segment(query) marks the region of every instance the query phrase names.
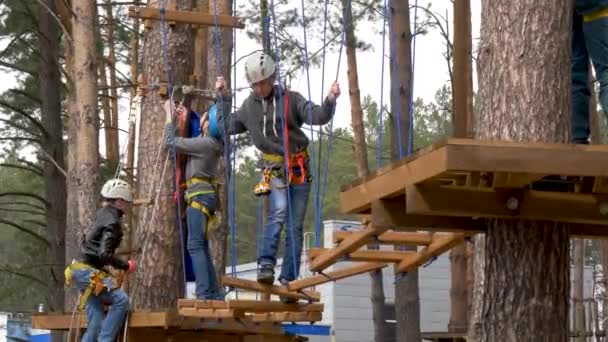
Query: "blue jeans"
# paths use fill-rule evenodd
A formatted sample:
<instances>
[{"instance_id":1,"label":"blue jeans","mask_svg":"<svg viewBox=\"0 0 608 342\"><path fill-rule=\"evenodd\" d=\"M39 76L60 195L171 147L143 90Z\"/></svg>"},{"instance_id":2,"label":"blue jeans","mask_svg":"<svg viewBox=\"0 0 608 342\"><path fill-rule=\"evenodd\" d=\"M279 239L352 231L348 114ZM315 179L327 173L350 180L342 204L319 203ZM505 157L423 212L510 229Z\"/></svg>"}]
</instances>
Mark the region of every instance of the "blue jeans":
<instances>
[{"instance_id":1,"label":"blue jeans","mask_svg":"<svg viewBox=\"0 0 608 342\"><path fill-rule=\"evenodd\" d=\"M195 279L196 288L195 293L197 299L219 300L223 299L220 293L217 277L209 249L209 241L206 234L208 221L208 217L200 210L189 205L187 209L187 222L188 230L187 249L191 257ZM192 200L204 206L212 213L217 209L217 198L215 194L205 194L193 197Z\"/></svg>"},{"instance_id":2,"label":"blue jeans","mask_svg":"<svg viewBox=\"0 0 608 342\"><path fill-rule=\"evenodd\" d=\"M290 184L289 189L289 193L291 201L291 211L292 221L289 217L289 212L287 186L285 180L274 176L270 181L271 189L269 196L267 215L262 242L262 247L258 261L259 266L272 265L276 265L276 255L282 230L284 223L287 227L287 231L285 245L285 255L283 259L281 273L278 280L291 281L297 279L299 273L303 243L303 226L308 203L310 188L310 183L306 182L298 185Z\"/></svg>"},{"instance_id":3,"label":"blue jeans","mask_svg":"<svg viewBox=\"0 0 608 342\"><path fill-rule=\"evenodd\" d=\"M126 293L120 289L107 290L105 287L98 296L91 294L88 298L85 305L87 316L87 328L81 342L114 342L119 331L124 322L129 306L129 299ZM92 269L73 270L73 278L78 290L82 292L90 285L91 273L96 270ZM110 306L106 317L104 313L104 302ZM110 278L105 278L104 280L111 289Z\"/></svg>"},{"instance_id":4,"label":"blue jeans","mask_svg":"<svg viewBox=\"0 0 608 342\"><path fill-rule=\"evenodd\" d=\"M608 110L608 18L603 18L588 22L583 22L583 17L575 13L573 20L572 54L572 140L576 143L583 143L588 140L590 133L589 105L591 92L588 85L589 65L589 59L593 63L596 73L596 77L600 84L599 101L605 115Z\"/></svg>"}]
</instances>

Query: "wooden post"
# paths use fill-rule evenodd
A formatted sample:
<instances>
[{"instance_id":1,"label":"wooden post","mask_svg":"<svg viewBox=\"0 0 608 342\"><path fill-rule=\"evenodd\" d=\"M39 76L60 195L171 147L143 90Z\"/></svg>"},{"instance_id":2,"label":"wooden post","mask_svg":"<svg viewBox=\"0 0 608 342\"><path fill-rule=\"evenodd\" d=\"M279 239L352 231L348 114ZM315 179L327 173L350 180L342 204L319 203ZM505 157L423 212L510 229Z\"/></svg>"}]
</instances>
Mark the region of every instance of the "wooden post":
<instances>
[{"instance_id":1,"label":"wooden post","mask_svg":"<svg viewBox=\"0 0 608 342\"><path fill-rule=\"evenodd\" d=\"M453 108L453 117L454 137L465 138L471 136L470 132L472 113L472 91L471 38L470 0L454 0L454 61ZM450 321L447 328L451 332L466 332L468 321L468 310L467 263L466 243L462 243L451 250L450 255L451 284L450 297Z\"/></svg>"},{"instance_id":2,"label":"wooden post","mask_svg":"<svg viewBox=\"0 0 608 342\"><path fill-rule=\"evenodd\" d=\"M573 314L574 330L578 336L582 336L582 333L586 330L585 321L585 309L583 299L583 281L584 259L584 247L582 239L572 239L574 259L573 261L574 267L574 271L572 276L573 284L573 307L574 309ZM575 342L585 342L585 337L576 337Z\"/></svg>"}]
</instances>

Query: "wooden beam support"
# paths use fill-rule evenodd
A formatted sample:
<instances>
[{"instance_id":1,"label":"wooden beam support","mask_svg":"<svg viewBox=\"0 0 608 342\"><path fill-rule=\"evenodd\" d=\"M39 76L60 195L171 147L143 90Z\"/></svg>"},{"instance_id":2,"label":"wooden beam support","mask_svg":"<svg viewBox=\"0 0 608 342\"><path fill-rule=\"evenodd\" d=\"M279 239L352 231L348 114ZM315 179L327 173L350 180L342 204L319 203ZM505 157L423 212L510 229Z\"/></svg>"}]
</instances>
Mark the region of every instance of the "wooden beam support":
<instances>
[{"instance_id":1,"label":"wooden beam support","mask_svg":"<svg viewBox=\"0 0 608 342\"><path fill-rule=\"evenodd\" d=\"M256 314L251 317L252 322L271 322L275 323L288 322L317 322L322 320L322 312L274 312L272 313L268 313Z\"/></svg>"},{"instance_id":2,"label":"wooden beam support","mask_svg":"<svg viewBox=\"0 0 608 342\"><path fill-rule=\"evenodd\" d=\"M257 313L262 312L322 312L324 308L324 304L314 303L316 304L293 303L286 304L281 302L273 301L242 300L231 300L226 302L230 309L240 310Z\"/></svg>"},{"instance_id":3,"label":"wooden beam support","mask_svg":"<svg viewBox=\"0 0 608 342\"><path fill-rule=\"evenodd\" d=\"M370 250L359 250L345 255L348 261L378 262L383 262L394 263L399 262L407 258L413 258L415 253L414 252L394 251ZM317 248L312 248L308 250L308 254L309 258L314 259L323 254L328 252L331 249Z\"/></svg>"},{"instance_id":4,"label":"wooden beam support","mask_svg":"<svg viewBox=\"0 0 608 342\"><path fill-rule=\"evenodd\" d=\"M459 233L447 233L445 234L435 234L432 243L427 247L416 253L416 257L408 260L404 260L400 263L398 265L396 269L397 273L409 272L421 266L433 257L438 256L449 250L464 241L465 234Z\"/></svg>"},{"instance_id":5,"label":"wooden beam support","mask_svg":"<svg viewBox=\"0 0 608 342\"><path fill-rule=\"evenodd\" d=\"M399 232L391 230L383 233L378 236L378 242L381 244L404 245L429 245L432 240L432 236L427 233L405 232ZM333 239L334 243L339 243L354 233L355 232L349 231L333 231Z\"/></svg>"},{"instance_id":6,"label":"wooden beam support","mask_svg":"<svg viewBox=\"0 0 608 342\"><path fill-rule=\"evenodd\" d=\"M167 312L150 312L136 311L129 314L129 327L134 328L140 328L151 327L164 328L169 326L172 318L171 314ZM36 314L32 315L32 328L36 329L51 330L67 330L70 328L71 314L63 314L52 313L48 314ZM86 315L80 315L80 322L77 322L75 318L71 328L73 329L77 328L79 323L81 328L86 328Z\"/></svg>"},{"instance_id":7,"label":"wooden beam support","mask_svg":"<svg viewBox=\"0 0 608 342\"><path fill-rule=\"evenodd\" d=\"M373 228L368 225L366 228L353 234L343 241L336 247L331 249L326 253L317 257L310 265L310 270L314 272L320 271L328 267L337 261L338 259L346 254L351 253L355 251L366 244L372 237L382 233L387 229L381 228Z\"/></svg>"},{"instance_id":8,"label":"wooden beam support","mask_svg":"<svg viewBox=\"0 0 608 342\"><path fill-rule=\"evenodd\" d=\"M314 302L320 302L320 293L313 291L301 291L304 293L289 291L286 287L278 286L273 286L264 284L254 281L225 276L221 278L223 285L253 291L276 295L294 299L310 300Z\"/></svg>"},{"instance_id":9,"label":"wooden beam support","mask_svg":"<svg viewBox=\"0 0 608 342\"><path fill-rule=\"evenodd\" d=\"M202 13L199 11L191 11L171 10L167 9L165 12L165 19L169 22L207 26L215 26L215 15L207 13ZM130 6L128 15L132 18L136 18L152 20L161 20L161 12L159 8L141 7ZM217 24L219 27L230 28L237 28L241 29L245 28L245 24L243 23L241 18L234 17L226 15L217 15Z\"/></svg>"},{"instance_id":10,"label":"wooden beam support","mask_svg":"<svg viewBox=\"0 0 608 342\"><path fill-rule=\"evenodd\" d=\"M329 272L324 275L320 274L311 277L293 281L289 283L288 287L290 291L295 291L311 287L333 281L369 272L386 267L388 264L375 262L368 263L358 263L351 267Z\"/></svg>"},{"instance_id":11,"label":"wooden beam support","mask_svg":"<svg viewBox=\"0 0 608 342\"><path fill-rule=\"evenodd\" d=\"M436 144L418 153L414 157L393 164L376 172L370 176L359 180L344 188L340 194L341 210L346 213L356 214L368 211L373 201L381 199L391 198L403 193L403 188L425 182L446 173L467 172L516 173L521 175L515 180L508 180L509 184L520 184L526 179L520 174L580 176L598 177L607 176L608 164L608 145L591 145L587 146L566 144L524 143L462 139L449 139L443 143ZM581 169L580 165L590 165ZM530 176L531 180L537 176Z\"/></svg>"},{"instance_id":12,"label":"wooden beam support","mask_svg":"<svg viewBox=\"0 0 608 342\"><path fill-rule=\"evenodd\" d=\"M180 308L178 312L180 316L201 318L212 319L235 318L239 318L244 317L244 313L245 312L231 309L206 309L188 308Z\"/></svg>"},{"instance_id":13,"label":"wooden beam support","mask_svg":"<svg viewBox=\"0 0 608 342\"><path fill-rule=\"evenodd\" d=\"M598 195L575 193L551 192L513 189L515 190L497 190L481 188L479 189L452 187L430 187L422 185L418 186L411 186L406 189L407 214L453 216L480 217L520 218L524 219L557 221L573 223L608 225L608 217L600 214L599 205L602 201L608 203L607 198L602 198ZM510 210L506 203L512 199L517 202L517 208Z\"/></svg>"}]
</instances>

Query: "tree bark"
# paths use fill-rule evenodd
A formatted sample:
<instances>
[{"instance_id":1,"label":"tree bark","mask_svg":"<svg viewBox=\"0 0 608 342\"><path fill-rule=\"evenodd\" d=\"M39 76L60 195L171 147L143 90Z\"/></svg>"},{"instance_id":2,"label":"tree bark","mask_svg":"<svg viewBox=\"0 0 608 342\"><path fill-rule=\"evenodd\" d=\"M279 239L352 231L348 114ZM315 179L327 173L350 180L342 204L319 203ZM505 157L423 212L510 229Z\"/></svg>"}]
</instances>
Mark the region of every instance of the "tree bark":
<instances>
[{"instance_id":1,"label":"tree bark","mask_svg":"<svg viewBox=\"0 0 608 342\"><path fill-rule=\"evenodd\" d=\"M482 4L480 52L480 110L476 130L478 139L564 143L568 141L570 110L570 39L572 2L505 0L483 0ZM569 226L562 223L490 219L486 234L486 259L479 341L568 341L569 255Z\"/></svg>"},{"instance_id":2,"label":"tree bark","mask_svg":"<svg viewBox=\"0 0 608 342\"><path fill-rule=\"evenodd\" d=\"M65 262L66 198L66 178L57 167L65 168L65 162L60 88L62 88L59 62L60 31L57 24L51 13L41 7L39 11L38 23L40 32L39 39L39 50L41 58L39 64L41 111L41 122L47 134L43 136L43 143L41 147L46 155L43 172L44 176L45 197L50 205L46 210L47 239L50 245L47 252L47 259L50 264L50 276L48 280L47 299L49 311L63 311L64 301L64 280L62 273ZM62 341L63 333L56 331L52 333L52 341ZM54 0L44 0L45 5L56 14ZM57 166L49 159L53 159Z\"/></svg>"},{"instance_id":3,"label":"tree bark","mask_svg":"<svg viewBox=\"0 0 608 342\"><path fill-rule=\"evenodd\" d=\"M391 65L397 78L391 77L391 84L392 94L391 99L392 105L391 136L391 154L393 162L407 156L408 150L408 144L410 140L409 119L412 80L411 37L409 11L409 1L392 1L389 10L392 17L392 31L390 35L391 53ZM403 279L397 281L395 287L396 335L398 341L421 341L420 326L420 304L418 284L418 270L407 273ZM396 250L416 250L416 246L395 247ZM400 141L398 128L400 125Z\"/></svg>"},{"instance_id":4,"label":"tree bark","mask_svg":"<svg viewBox=\"0 0 608 342\"><path fill-rule=\"evenodd\" d=\"M114 169L119 162L120 158L119 130L118 132L119 125L118 120L119 115L117 79L115 43L114 34L114 18L111 0L105 0L105 4L104 6L107 18L106 29L108 52L107 62L102 64L109 66L110 92L111 114L110 116L111 124L109 127L107 122L105 127L110 128L111 154L106 157Z\"/></svg>"},{"instance_id":5,"label":"tree bark","mask_svg":"<svg viewBox=\"0 0 608 342\"><path fill-rule=\"evenodd\" d=\"M208 70L207 89L214 89L216 77L223 76L227 84L231 85L231 66L230 59L233 48L233 41L232 30L227 28L219 28L219 42L218 42L215 27L208 28L208 38L207 45L209 49L207 66ZM225 162L223 159L219 166L220 170L218 180L221 185L218 191L220 199L220 207L217 214L218 216L217 225L212 231L210 242L210 251L219 279L224 275L227 262L227 241L229 225L227 189L227 183L225 177ZM209 13L214 13L214 7L216 1L217 14L232 15L232 0L209 0ZM217 47L218 43L220 44L220 52L221 56L218 56Z\"/></svg>"},{"instance_id":6,"label":"tree bark","mask_svg":"<svg viewBox=\"0 0 608 342\"><path fill-rule=\"evenodd\" d=\"M71 93L75 96L70 100L74 102L70 109L70 137L68 147L71 156L68 163L69 167L67 189L69 196L68 203L75 207L75 211L67 214L69 219L66 229L66 261L71 261L77 254L80 238L86 228L94 221L98 195L99 146L98 141L99 119L97 105L97 96L98 92L97 81L96 52L95 48L96 38L96 5L94 1L74 1L71 8L74 13L72 17L73 41L73 60L66 59L67 63L71 62L73 70L72 74L73 88Z\"/></svg>"},{"instance_id":7,"label":"tree bark","mask_svg":"<svg viewBox=\"0 0 608 342\"><path fill-rule=\"evenodd\" d=\"M209 48L208 41L208 28L204 26L200 26L196 28L194 42L194 71L193 69L194 84L196 87L203 88L207 87L208 73L208 52ZM198 97L192 100L192 108L198 111L202 114L207 108L208 101L205 101ZM196 0L196 8L201 11L207 13L209 12L209 0Z\"/></svg>"},{"instance_id":8,"label":"tree bark","mask_svg":"<svg viewBox=\"0 0 608 342\"><path fill-rule=\"evenodd\" d=\"M158 91L149 91L142 101L142 119L140 125L140 131L138 155L138 185L139 193L148 193L149 189L161 189L158 202L147 210L140 210L138 215L137 240L142 251L138 261L140 266L133 285L132 302L137 309L163 310L174 308L178 298L183 297L185 288L182 263L184 247L181 243L180 235L186 232L179 232L176 214L176 206L173 198L175 189L172 150L168 151L169 161L163 173L163 167L166 153L162 153L157 163L156 158L165 123L165 116L163 105L166 98L161 98ZM143 72L149 84L167 82L164 58L165 47L167 49L171 81L173 85L187 84L192 68L193 35L190 26L178 24L173 28L166 24L167 40L165 46L162 37L162 26L160 21L144 34L144 47L142 57ZM186 0L176 0L177 9L192 10L192 1ZM151 0L148 5L153 5Z\"/></svg>"},{"instance_id":9,"label":"tree bark","mask_svg":"<svg viewBox=\"0 0 608 342\"><path fill-rule=\"evenodd\" d=\"M472 58L471 52L472 46L470 8L470 0L454 0L454 11L454 83L452 87L453 95L453 117L454 137L465 138L470 136L470 132L472 113L472 74L471 70ZM466 332L467 328L468 303L467 272L467 262L466 243L462 243L450 251L451 290L450 295L450 321L448 325L448 330L454 332Z\"/></svg>"},{"instance_id":10,"label":"tree bark","mask_svg":"<svg viewBox=\"0 0 608 342\"><path fill-rule=\"evenodd\" d=\"M356 53L356 41L354 25L350 24L346 26L346 42L347 70L349 90L349 97L351 108L351 124L353 131L353 148L356 162L357 174L359 178L366 177L369 173L366 138L363 122L363 112L361 105ZM371 289L371 300L373 313L374 331L374 341L379 342L387 341L388 336L388 327L386 323L385 312L385 297L383 285L383 274L382 270L377 270L370 273ZM350 1L342 0L342 4L346 22L353 22L347 19L352 17L352 6L350 6ZM378 244L373 245L369 245L369 249L378 249Z\"/></svg>"},{"instance_id":11,"label":"tree bark","mask_svg":"<svg viewBox=\"0 0 608 342\"><path fill-rule=\"evenodd\" d=\"M109 161L116 161L117 157L114 151L112 129L112 118L109 89L108 85L106 68L104 61L104 46L101 28L99 24L99 19L98 16L96 20L97 26L97 37L101 48L98 49L97 63L98 71L98 77L100 89L100 108L103 116L103 120L105 148L105 158Z\"/></svg>"}]
</instances>

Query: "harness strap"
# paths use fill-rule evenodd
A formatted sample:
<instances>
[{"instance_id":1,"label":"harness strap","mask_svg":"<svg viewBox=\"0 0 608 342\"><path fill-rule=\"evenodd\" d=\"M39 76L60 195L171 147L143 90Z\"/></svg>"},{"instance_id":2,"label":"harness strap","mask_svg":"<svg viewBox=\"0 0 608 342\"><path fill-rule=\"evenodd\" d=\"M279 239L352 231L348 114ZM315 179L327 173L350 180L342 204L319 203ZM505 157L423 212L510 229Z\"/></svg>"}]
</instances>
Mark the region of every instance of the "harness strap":
<instances>
[{"instance_id":1,"label":"harness strap","mask_svg":"<svg viewBox=\"0 0 608 342\"><path fill-rule=\"evenodd\" d=\"M65 281L66 286L70 286L73 278L72 272L75 270L80 270L89 269L93 270L90 276L90 282L87 288L83 292L80 297L78 305L79 310L83 310L86 303L88 299L91 294L98 296L104 288L111 290L103 281L106 278L111 278L112 282L114 286L111 288L115 288L115 280L110 277L107 273L101 270L95 268L85 263L73 261L64 271Z\"/></svg>"},{"instance_id":2,"label":"harness strap","mask_svg":"<svg viewBox=\"0 0 608 342\"><path fill-rule=\"evenodd\" d=\"M212 214L210 210L206 207L200 203L195 201L189 201L189 205L195 209L199 210L200 211L205 215L206 215L208 219L206 224L204 228L205 232L205 238L208 239L209 225L213 225L216 221L216 217L214 213Z\"/></svg>"},{"instance_id":3,"label":"harness strap","mask_svg":"<svg viewBox=\"0 0 608 342\"><path fill-rule=\"evenodd\" d=\"M608 7L607 7L595 11L583 16L583 21L585 22L589 22L597 20L603 18L608 17Z\"/></svg>"}]
</instances>

